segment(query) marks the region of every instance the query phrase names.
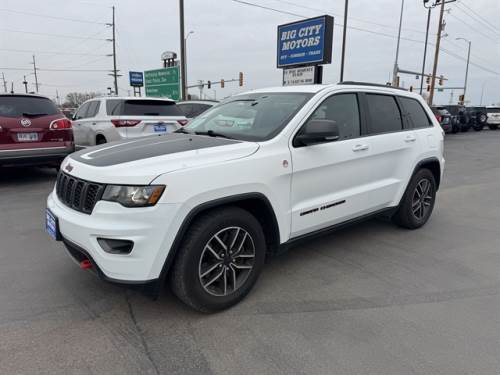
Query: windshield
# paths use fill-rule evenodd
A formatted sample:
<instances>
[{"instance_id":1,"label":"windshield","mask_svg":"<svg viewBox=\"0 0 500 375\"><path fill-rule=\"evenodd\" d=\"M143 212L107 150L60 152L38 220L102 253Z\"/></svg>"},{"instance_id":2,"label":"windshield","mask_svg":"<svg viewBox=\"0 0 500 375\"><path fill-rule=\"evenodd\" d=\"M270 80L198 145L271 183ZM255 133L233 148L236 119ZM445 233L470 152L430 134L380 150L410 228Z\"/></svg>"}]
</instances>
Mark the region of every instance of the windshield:
<instances>
[{"instance_id":1,"label":"windshield","mask_svg":"<svg viewBox=\"0 0 500 375\"><path fill-rule=\"evenodd\" d=\"M61 113L50 99L41 97L20 96L10 95L8 96L0 96L0 117L19 117L26 116L24 117L34 116L53 115Z\"/></svg>"},{"instance_id":2,"label":"windshield","mask_svg":"<svg viewBox=\"0 0 500 375\"><path fill-rule=\"evenodd\" d=\"M279 133L293 116L301 109L305 102L311 98L313 94L307 93L258 93L236 96L217 106L205 112L195 119L186 127L188 131L218 135L248 141L264 141L270 139Z\"/></svg>"}]
</instances>

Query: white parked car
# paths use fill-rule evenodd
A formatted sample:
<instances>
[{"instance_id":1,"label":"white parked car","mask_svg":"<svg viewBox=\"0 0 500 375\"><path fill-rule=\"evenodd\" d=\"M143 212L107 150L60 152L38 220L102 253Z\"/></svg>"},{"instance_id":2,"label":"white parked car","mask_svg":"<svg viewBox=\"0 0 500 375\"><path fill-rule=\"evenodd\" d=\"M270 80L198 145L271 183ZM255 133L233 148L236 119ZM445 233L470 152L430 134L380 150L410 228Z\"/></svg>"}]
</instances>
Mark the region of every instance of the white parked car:
<instances>
[{"instance_id":1,"label":"white parked car","mask_svg":"<svg viewBox=\"0 0 500 375\"><path fill-rule=\"evenodd\" d=\"M500 107L496 106L488 106L490 107L486 107L487 115L487 121L486 123L491 130L495 130L499 127L500 123Z\"/></svg>"},{"instance_id":2,"label":"white parked car","mask_svg":"<svg viewBox=\"0 0 500 375\"><path fill-rule=\"evenodd\" d=\"M46 228L52 237L63 242L82 268L92 268L105 279L123 283L156 283L160 286L168 279L175 294L184 302L200 311L215 311L230 307L242 299L251 289L263 268L266 255L300 239L378 214L390 215L398 225L411 229L422 227L430 217L443 173L443 131L429 107L419 95L383 86L355 83L350 84L283 87L257 90L235 96L206 112L173 134L100 146L72 154L64 161L54 189L47 199Z\"/></svg>"},{"instance_id":3,"label":"white parked car","mask_svg":"<svg viewBox=\"0 0 500 375\"><path fill-rule=\"evenodd\" d=\"M124 139L134 138L157 134L171 133L187 124L187 120L173 100L160 98L138 97L102 97L89 100L82 104L76 112L73 118L73 128L76 146L91 146Z\"/></svg>"},{"instance_id":4,"label":"white parked car","mask_svg":"<svg viewBox=\"0 0 500 375\"><path fill-rule=\"evenodd\" d=\"M182 112L186 117L189 120L193 119L219 103L217 101L201 100L191 100L189 101L183 101L177 102L177 106Z\"/></svg>"}]
</instances>

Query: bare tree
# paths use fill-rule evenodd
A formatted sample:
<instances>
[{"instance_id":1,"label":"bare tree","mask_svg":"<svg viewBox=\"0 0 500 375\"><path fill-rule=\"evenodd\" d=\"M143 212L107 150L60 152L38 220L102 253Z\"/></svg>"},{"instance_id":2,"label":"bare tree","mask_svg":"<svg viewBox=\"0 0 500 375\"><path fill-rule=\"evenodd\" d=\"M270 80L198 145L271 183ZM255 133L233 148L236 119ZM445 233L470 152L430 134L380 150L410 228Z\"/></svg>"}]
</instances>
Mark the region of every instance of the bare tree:
<instances>
[{"instance_id":1,"label":"bare tree","mask_svg":"<svg viewBox=\"0 0 500 375\"><path fill-rule=\"evenodd\" d=\"M100 96L102 96L102 94L98 92L85 92L87 93L79 92L71 92L66 95L66 99L64 105L63 103L63 107L70 108L76 108L80 106L81 104L87 100Z\"/></svg>"}]
</instances>

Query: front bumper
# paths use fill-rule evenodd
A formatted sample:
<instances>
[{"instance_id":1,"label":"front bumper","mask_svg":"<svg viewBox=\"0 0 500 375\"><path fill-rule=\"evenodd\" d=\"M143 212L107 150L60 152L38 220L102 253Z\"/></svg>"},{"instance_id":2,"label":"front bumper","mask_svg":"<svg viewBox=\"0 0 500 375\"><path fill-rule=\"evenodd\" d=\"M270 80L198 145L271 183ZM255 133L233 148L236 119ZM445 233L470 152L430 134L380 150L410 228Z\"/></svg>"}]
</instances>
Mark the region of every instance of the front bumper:
<instances>
[{"instance_id":1,"label":"front bumper","mask_svg":"<svg viewBox=\"0 0 500 375\"><path fill-rule=\"evenodd\" d=\"M69 146L47 147L16 149L8 149L0 150L0 164L26 164L33 165L56 164L60 163L65 157L75 151L74 145Z\"/></svg>"},{"instance_id":2,"label":"front bumper","mask_svg":"<svg viewBox=\"0 0 500 375\"><path fill-rule=\"evenodd\" d=\"M58 219L59 227L63 241L73 258L80 262L79 254L91 261L97 269L98 274L107 280L124 283L146 283L158 279L176 233L180 224L175 221L181 204L158 204L152 207L140 208L126 208L117 203L100 201L96 204L91 215L78 212L64 205L53 191L47 199L47 206ZM97 238L117 239L133 241L134 245L130 254L112 254L105 252L99 244Z\"/></svg>"}]
</instances>

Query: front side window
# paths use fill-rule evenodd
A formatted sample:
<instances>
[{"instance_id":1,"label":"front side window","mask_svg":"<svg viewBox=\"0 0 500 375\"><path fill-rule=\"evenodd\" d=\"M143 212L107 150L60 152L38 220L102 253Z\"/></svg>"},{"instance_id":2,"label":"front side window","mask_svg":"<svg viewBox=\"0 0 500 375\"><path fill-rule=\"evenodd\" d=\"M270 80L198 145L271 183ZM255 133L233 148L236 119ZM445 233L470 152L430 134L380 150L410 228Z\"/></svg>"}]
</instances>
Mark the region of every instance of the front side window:
<instances>
[{"instance_id":1,"label":"front side window","mask_svg":"<svg viewBox=\"0 0 500 375\"><path fill-rule=\"evenodd\" d=\"M75 115L75 118L76 120L86 118L86 114L87 114L90 103L85 103L79 108Z\"/></svg>"},{"instance_id":2,"label":"front side window","mask_svg":"<svg viewBox=\"0 0 500 375\"><path fill-rule=\"evenodd\" d=\"M422 106L417 100L413 99L400 97L399 99L402 104L407 118L411 128L423 128L428 127L432 124L429 119L425 111Z\"/></svg>"},{"instance_id":3,"label":"front side window","mask_svg":"<svg viewBox=\"0 0 500 375\"><path fill-rule=\"evenodd\" d=\"M360 119L358 102L356 94L338 94L327 98L315 111L308 121L315 120L331 120L336 122L339 132L339 140L355 138L360 136Z\"/></svg>"},{"instance_id":4,"label":"front side window","mask_svg":"<svg viewBox=\"0 0 500 375\"><path fill-rule=\"evenodd\" d=\"M400 131L402 130L402 120L400 110L394 97L389 95L370 94L366 94L367 103L370 116L369 123L369 135Z\"/></svg>"},{"instance_id":5,"label":"front side window","mask_svg":"<svg viewBox=\"0 0 500 375\"><path fill-rule=\"evenodd\" d=\"M253 94L235 96L205 112L196 118L183 129L197 133L218 135L248 141L263 141L268 140L277 135L312 96L310 93L257 93Z\"/></svg>"},{"instance_id":6,"label":"front side window","mask_svg":"<svg viewBox=\"0 0 500 375\"><path fill-rule=\"evenodd\" d=\"M98 111L99 107L99 101L93 101L91 102L90 102L86 117L90 118L91 117L95 117Z\"/></svg>"}]
</instances>

